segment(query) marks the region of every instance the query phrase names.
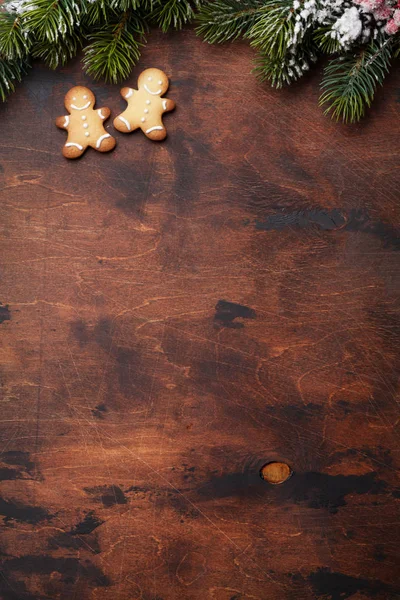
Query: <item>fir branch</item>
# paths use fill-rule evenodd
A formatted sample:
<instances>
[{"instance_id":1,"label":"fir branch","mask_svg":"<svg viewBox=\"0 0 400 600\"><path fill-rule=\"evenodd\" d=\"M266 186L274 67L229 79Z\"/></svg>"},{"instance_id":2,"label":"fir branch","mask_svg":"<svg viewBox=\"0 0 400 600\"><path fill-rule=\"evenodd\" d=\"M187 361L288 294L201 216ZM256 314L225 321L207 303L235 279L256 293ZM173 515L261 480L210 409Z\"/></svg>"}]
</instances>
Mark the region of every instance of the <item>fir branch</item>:
<instances>
[{"instance_id":1,"label":"fir branch","mask_svg":"<svg viewBox=\"0 0 400 600\"><path fill-rule=\"evenodd\" d=\"M144 5L149 11L153 3L153 0L109 0L108 3L113 10L118 11L124 12L132 9L134 10Z\"/></svg>"},{"instance_id":2,"label":"fir branch","mask_svg":"<svg viewBox=\"0 0 400 600\"><path fill-rule=\"evenodd\" d=\"M273 87L280 88L297 80L305 74L309 70L311 62L315 62L317 58L311 43L309 46L305 46L297 50L296 54L289 52L283 55L278 54L272 55L270 54L260 53L256 61L256 66L254 71L261 81L269 81Z\"/></svg>"},{"instance_id":3,"label":"fir branch","mask_svg":"<svg viewBox=\"0 0 400 600\"><path fill-rule=\"evenodd\" d=\"M64 66L70 59L74 57L82 46L82 39L75 34L68 36L66 36L56 44L43 40L34 44L32 50L32 57L40 59L44 61L44 63L52 69L55 69L60 66Z\"/></svg>"},{"instance_id":4,"label":"fir branch","mask_svg":"<svg viewBox=\"0 0 400 600\"><path fill-rule=\"evenodd\" d=\"M178 2L175 0L156 0L153 4L153 9L151 14L151 18L165 33L171 26L177 29L181 29L183 25L192 20L194 16L194 7L200 7L200 0L197 0L192 3L188 0L179 0Z\"/></svg>"},{"instance_id":5,"label":"fir branch","mask_svg":"<svg viewBox=\"0 0 400 600\"><path fill-rule=\"evenodd\" d=\"M323 53L329 54L338 53L341 48L339 40L331 35L332 31L332 27L330 25L320 27L315 31L314 36L314 41Z\"/></svg>"},{"instance_id":6,"label":"fir branch","mask_svg":"<svg viewBox=\"0 0 400 600\"><path fill-rule=\"evenodd\" d=\"M24 25L38 40L47 40L52 43L57 43L66 35L71 35L75 27L79 25L81 16L81 12L79 4L73 0L29 0L26 5L22 17Z\"/></svg>"},{"instance_id":7,"label":"fir branch","mask_svg":"<svg viewBox=\"0 0 400 600\"><path fill-rule=\"evenodd\" d=\"M88 36L90 43L84 50L85 55L83 61L86 71L96 79L103 78L107 81L115 83L128 77L132 68L140 56L140 48L144 39L145 27L143 20L139 18L137 14L127 11L120 16L119 20L112 21Z\"/></svg>"},{"instance_id":8,"label":"fir branch","mask_svg":"<svg viewBox=\"0 0 400 600\"><path fill-rule=\"evenodd\" d=\"M258 14L263 12L265 3L263 0L216 0L207 3L201 8L197 16L197 21L199 24L197 28L197 33L210 43L220 43L234 40L247 33L256 20Z\"/></svg>"},{"instance_id":9,"label":"fir branch","mask_svg":"<svg viewBox=\"0 0 400 600\"><path fill-rule=\"evenodd\" d=\"M376 41L372 41L366 48L362 48L356 53L350 53L346 56L333 59L325 69L321 88L324 90L320 98L320 105L328 104L325 114L331 113L332 118L346 122L355 122L360 120L364 115L366 108L371 105L378 84L382 85L385 77L389 70L391 61L393 38L388 37L385 41L382 37Z\"/></svg>"},{"instance_id":10,"label":"fir branch","mask_svg":"<svg viewBox=\"0 0 400 600\"><path fill-rule=\"evenodd\" d=\"M270 54L273 59L280 57L284 57L288 52L294 32L295 20L293 16L291 0L271 0L268 2L264 3L264 10L258 15L249 31L247 35L251 40L251 45L258 48L263 54Z\"/></svg>"},{"instance_id":11,"label":"fir branch","mask_svg":"<svg viewBox=\"0 0 400 600\"><path fill-rule=\"evenodd\" d=\"M15 90L15 83L20 82L24 73L26 69L27 64L20 60L12 61L8 61L0 57L0 98L3 102L8 95Z\"/></svg>"},{"instance_id":12,"label":"fir branch","mask_svg":"<svg viewBox=\"0 0 400 600\"><path fill-rule=\"evenodd\" d=\"M28 34L23 29L20 17L14 14L0 13L0 56L1 56L8 60L15 60L24 59L29 54L30 40Z\"/></svg>"},{"instance_id":13,"label":"fir branch","mask_svg":"<svg viewBox=\"0 0 400 600\"><path fill-rule=\"evenodd\" d=\"M85 7L85 11L82 20L82 24L84 28L89 30L92 26L107 22L109 17L110 2L107 0L96 0L93 2L89 2Z\"/></svg>"}]
</instances>

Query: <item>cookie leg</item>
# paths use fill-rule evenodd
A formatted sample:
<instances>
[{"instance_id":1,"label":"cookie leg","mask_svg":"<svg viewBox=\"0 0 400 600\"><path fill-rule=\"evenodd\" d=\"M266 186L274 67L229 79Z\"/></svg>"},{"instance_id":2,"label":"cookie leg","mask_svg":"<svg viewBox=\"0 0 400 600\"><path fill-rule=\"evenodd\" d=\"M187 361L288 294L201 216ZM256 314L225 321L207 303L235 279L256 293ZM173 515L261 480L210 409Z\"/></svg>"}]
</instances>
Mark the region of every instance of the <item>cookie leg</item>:
<instances>
[{"instance_id":1,"label":"cookie leg","mask_svg":"<svg viewBox=\"0 0 400 600\"><path fill-rule=\"evenodd\" d=\"M63 148L62 152L64 157L71 159L77 158L81 156L84 152L86 148L79 144L73 143L66 143Z\"/></svg>"},{"instance_id":2,"label":"cookie leg","mask_svg":"<svg viewBox=\"0 0 400 600\"><path fill-rule=\"evenodd\" d=\"M124 113L121 114L114 119L113 124L115 128L116 129L121 132L126 133L130 132L136 129L124 115Z\"/></svg>"},{"instance_id":3,"label":"cookie leg","mask_svg":"<svg viewBox=\"0 0 400 600\"><path fill-rule=\"evenodd\" d=\"M167 135L167 132L164 126L160 125L159 126L155 126L148 129L142 129L146 136L150 139L154 141L161 141L165 139Z\"/></svg>"},{"instance_id":4,"label":"cookie leg","mask_svg":"<svg viewBox=\"0 0 400 600\"><path fill-rule=\"evenodd\" d=\"M95 145L96 150L97 150L101 152L106 152L110 151L114 148L116 144L116 140L109 134L104 134L98 139Z\"/></svg>"}]
</instances>

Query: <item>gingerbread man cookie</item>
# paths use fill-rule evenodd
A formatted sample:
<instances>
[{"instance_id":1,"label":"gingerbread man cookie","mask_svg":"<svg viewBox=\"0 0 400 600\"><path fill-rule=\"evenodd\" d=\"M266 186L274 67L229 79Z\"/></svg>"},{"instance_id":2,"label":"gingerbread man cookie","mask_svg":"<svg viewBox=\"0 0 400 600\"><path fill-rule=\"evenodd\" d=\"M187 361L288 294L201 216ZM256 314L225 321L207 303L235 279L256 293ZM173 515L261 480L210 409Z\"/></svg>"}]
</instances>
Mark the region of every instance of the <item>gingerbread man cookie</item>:
<instances>
[{"instance_id":1,"label":"gingerbread man cookie","mask_svg":"<svg viewBox=\"0 0 400 600\"><path fill-rule=\"evenodd\" d=\"M144 134L149 138L156 141L161 141L166 137L167 133L162 121L162 114L175 109L175 102L169 99L160 97L167 92L169 84L168 78L164 72L155 68L150 68L141 73L138 80L138 90L127 87L121 90L121 94L128 103L126 110L114 119L114 127L119 131L126 133L141 128Z\"/></svg>"},{"instance_id":2,"label":"gingerbread man cookie","mask_svg":"<svg viewBox=\"0 0 400 600\"><path fill-rule=\"evenodd\" d=\"M94 109L95 100L95 96L87 87L77 86L68 91L65 97L65 106L71 114L56 118L56 126L68 131L68 137L63 149L63 155L67 158L76 158L81 156L88 146L89 146L101 152L106 152L112 150L116 144L115 138L105 131L103 123L110 115L111 112L109 108Z\"/></svg>"}]
</instances>

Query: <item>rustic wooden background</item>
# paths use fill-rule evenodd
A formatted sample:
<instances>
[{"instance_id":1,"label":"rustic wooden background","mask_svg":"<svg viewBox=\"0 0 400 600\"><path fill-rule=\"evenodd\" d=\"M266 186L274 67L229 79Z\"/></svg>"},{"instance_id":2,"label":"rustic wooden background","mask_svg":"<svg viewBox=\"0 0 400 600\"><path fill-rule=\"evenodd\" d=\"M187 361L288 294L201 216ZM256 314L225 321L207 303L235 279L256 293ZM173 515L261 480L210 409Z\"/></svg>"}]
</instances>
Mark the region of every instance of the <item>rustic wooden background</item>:
<instances>
[{"instance_id":1,"label":"rustic wooden background","mask_svg":"<svg viewBox=\"0 0 400 600\"><path fill-rule=\"evenodd\" d=\"M280 93L258 83L250 73L252 52L246 45L210 47L187 31L169 36L154 33L129 83L148 65L163 68L173 80L167 96L177 101L177 111L165 117L169 136L164 144L152 143L139 132L129 136L116 133L118 147L108 156L89 150L80 161L67 161L60 155L66 132L55 129L54 118L65 113L63 97L73 84L88 84L96 93L98 106L110 106L114 117L124 106L118 86L95 84L82 73L79 62L55 74L37 65L7 104L0 106L1 316L1 461L0 512L2 516L0 600L344 600L400 598L396 566L399 545L398 412L396 403L399 369L399 75L393 75L367 120L355 127L336 126L317 108L319 69L301 84ZM288 463L295 473L285 483L273 486L259 477L260 467L273 459Z\"/></svg>"}]
</instances>

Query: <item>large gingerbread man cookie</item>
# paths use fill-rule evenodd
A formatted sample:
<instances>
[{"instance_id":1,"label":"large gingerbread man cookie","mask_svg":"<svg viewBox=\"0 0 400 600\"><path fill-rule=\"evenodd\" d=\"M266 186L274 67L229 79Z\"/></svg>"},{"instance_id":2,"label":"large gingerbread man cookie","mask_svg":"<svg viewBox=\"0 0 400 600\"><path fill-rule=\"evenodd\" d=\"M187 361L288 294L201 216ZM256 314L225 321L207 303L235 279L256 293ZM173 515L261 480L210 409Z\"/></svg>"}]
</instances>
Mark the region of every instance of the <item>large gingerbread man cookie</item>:
<instances>
[{"instance_id":1,"label":"large gingerbread man cookie","mask_svg":"<svg viewBox=\"0 0 400 600\"><path fill-rule=\"evenodd\" d=\"M87 87L77 86L68 91L65 97L65 107L71 114L56 118L56 125L60 128L67 130L68 134L67 140L63 148L63 155L67 158L76 158L82 155L85 150L89 146L101 152L106 152L112 150L115 146L116 142L114 138L104 130L103 122L109 117L111 112L109 108L104 108L94 109L95 101L95 96Z\"/></svg>"},{"instance_id":2,"label":"large gingerbread man cookie","mask_svg":"<svg viewBox=\"0 0 400 600\"><path fill-rule=\"evenodd\" d=\"M160 97L167 92L169 86L169 82L168 78L164 72L155 68L150 68L141 73L138 80L138 90L127 87L121 90L121 94L128 103L126 110L114 119L114 127L121 132L127 133L140 128L147 137L156 141L161 141L166 137L167 133L162 121L162 114L175 109L175 102L169 99Z\"/></svg>"}]
</instances>

